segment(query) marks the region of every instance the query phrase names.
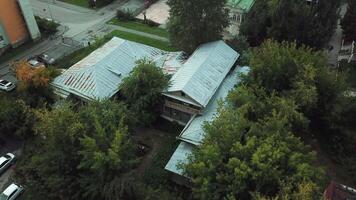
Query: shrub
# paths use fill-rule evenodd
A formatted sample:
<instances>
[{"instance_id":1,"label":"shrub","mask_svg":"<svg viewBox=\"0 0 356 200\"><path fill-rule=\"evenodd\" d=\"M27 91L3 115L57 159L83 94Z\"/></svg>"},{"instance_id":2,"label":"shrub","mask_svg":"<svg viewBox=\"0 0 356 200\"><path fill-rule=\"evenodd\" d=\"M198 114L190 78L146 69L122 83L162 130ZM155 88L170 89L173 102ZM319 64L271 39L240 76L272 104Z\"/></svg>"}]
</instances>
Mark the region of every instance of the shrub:
<instances>
[{"instance_id":1,"label":"shrub","mask_svg":"<svg viewBox=\"0 0 356 200\"><path fill-rule=\"evenodd\" d=\"M151 27L155 27L159 26L159 24L149 19L147 19L143 21L144 23Z\"/></svg>"},{"instance_id":2,"label":"shrub","mask_svg":"<svg viewBox=\"0 0 356 200\"><path fill-rule=\"evenodd\" d=\"M113 2L113 0L96 0L96 2L93 0L88 0L88 5L91 9L92 8L96 7L97 8L105 6Z\"/></svg>"},{"instance_id":3,"label":"shrub","mask_svg":"<svg viewBox=\"0 0 356 200\"><path fill-rule=\"evenodd\" d=\"M122 10L117 10L117 19L121 20L122 21L130 21L134 20L134 17L131 11L129 10L124 11Z\"/></svg>"},{"instance_id":4,"label":"shrub","mask_svg":"<svg viewBox=\"0 0 356 200\"><path fill-rule=\"evenodd\" d=\"M57 30L57 26L58 28L59 24L53 21L38 17L39 16L35 16L36 21L41 32L41 33L50 34L54 34Z\"/></svg>"}]
</instances>

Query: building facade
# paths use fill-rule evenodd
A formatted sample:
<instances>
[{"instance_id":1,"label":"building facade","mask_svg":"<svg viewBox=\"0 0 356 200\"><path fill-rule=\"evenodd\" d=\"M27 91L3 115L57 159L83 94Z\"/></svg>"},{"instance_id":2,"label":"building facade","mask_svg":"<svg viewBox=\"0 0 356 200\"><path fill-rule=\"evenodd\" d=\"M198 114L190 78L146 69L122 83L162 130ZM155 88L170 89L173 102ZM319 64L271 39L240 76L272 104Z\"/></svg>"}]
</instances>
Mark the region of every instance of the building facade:
<instances>
[{"instance_id":1,"label":"building facade","mask_svg":"<svg viewBox=\"0 0 356 200\"><path fill-rule=\"evenodd\" d=\"M22 44L30 39L35 40L39 39L41 35L28 0L1 0L0 3L0 54L7 48L11 47L15 48Z\"/></svg>"},{"instance_id":2,"label":"building facade","mask_svg":"<svg viewBox=\"0 0 356 200\"><path fill-rule=\"evenodd\" d=\"M241 24L244 19L246 15L251 9L253 6L255 2L255 0L228 0L227 3L227 8L229 9L230 25L227 29L228 35L233 36L238 35L239 33Z\"/></svg>"},{"instance_id":3,"label":"building facade","mask_svg":"<svg viewBox=\"0 0 356 200\"><path fill-rule=\"evenodd\" d=\"M171 84L167 91L163 92L165 103L163 108L162 117L168 120L177 122L183 125L187 124L194 116L201 115L228 73L233 67L239 56L239 54L222 41L217 41L213 42L207 43L198 47L183 65L181 69L171 77Z\"/></svg>"}]
</instances>

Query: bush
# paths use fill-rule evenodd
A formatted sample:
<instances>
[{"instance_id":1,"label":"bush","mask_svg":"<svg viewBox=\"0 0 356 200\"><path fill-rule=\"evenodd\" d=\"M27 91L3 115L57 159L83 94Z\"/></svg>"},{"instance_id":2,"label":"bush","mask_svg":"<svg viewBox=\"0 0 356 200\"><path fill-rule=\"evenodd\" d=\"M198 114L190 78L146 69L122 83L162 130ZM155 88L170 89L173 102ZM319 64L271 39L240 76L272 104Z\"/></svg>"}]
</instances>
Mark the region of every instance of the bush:
<instances>
[{"instance_id":1,"label":"bush","mask_svg":"<svg viewBox=\"0 0 356 200\"><path fill-rule=\"evenodd\" d=\"M121 10L117 10L117 19L123 21L130 21L134 20L134 18L133 13L129 10L125 11Z\"/></svg>"},{"instance_id":2,"label":"bush","mask_svg":"<svg viewBox=\"0 0 356 200\"><path fill-rule=\"evenodd\" d=\"M39 16L35 16L35 18L41 33L49 34L53 34L56 33L57 29L57 28L59 25L59 24L53 21L38 17Z\"/></svg>"},{"instance_id":3,"label":"bush","mask_svg":"<svg viewBox=\"0 0 356 200\"><path fill-rule=\"evenodd\" d=\"M11 136L16 136L20 137L24 139L29 137L32 133L32 127L34 123L34 113L24 102L20 100L16 100L15 98L3 95L0 94L0 104L2 108L0 110L0 133L5 134Z\"/></svg>"},{"instance_id":4,"label":"bush","mask_svg":"<svg viewBox=\"0 0 356 200\"><path fill-rule=\"evenodd\" d=\"M96 2L93 0L88 0L88 5L91 9L92 8L96 7L97 8L105 6L113 2L113 0L96 0Z\"/></svg>"},{"instance_id":5,"label":"bush","mask_svg":"<svg viewBox=\"0 0 356 200\"><path fill-rule=\"evenodd\" d=\"M143 21L144 23L151 27L158 27L159 25L159 24L149 19L147 19Z\"/></svg>"}]
</instances>

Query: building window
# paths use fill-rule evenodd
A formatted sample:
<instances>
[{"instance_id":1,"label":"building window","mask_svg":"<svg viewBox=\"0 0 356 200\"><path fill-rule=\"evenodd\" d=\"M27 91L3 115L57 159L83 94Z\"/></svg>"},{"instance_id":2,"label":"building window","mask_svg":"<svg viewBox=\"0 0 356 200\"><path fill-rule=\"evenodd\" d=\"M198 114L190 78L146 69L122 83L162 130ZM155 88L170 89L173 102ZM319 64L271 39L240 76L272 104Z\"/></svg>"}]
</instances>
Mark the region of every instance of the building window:
<instances>
[{"instance_id":1,"label":"building window","mask_svg":"<svg viewBox=\"0 0 356 200\"><path fill-rule=\"evenodd\" d=\"M0 35L0 41L3 41L4 40L3 36Z\"/></svg>"},{"instance_id":2,"label":"building window","mask_svg":"<svg viewBox=\"0 0 356 200\"><path fill-rule=\"evenodd\" d=\"M183 92L181 92L181 96L183 96L184 98L185 94L184 92Z\"/></svg>"}]
</instances>

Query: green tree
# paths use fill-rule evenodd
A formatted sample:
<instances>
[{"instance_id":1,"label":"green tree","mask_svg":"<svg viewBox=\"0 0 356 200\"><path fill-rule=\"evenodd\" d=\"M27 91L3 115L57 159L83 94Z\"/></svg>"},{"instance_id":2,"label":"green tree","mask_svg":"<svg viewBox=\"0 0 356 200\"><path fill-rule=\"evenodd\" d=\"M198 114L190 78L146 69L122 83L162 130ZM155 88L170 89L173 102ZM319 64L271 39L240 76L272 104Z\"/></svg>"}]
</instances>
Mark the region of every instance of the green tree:
<instances>
[{"instance_id":1,"label":"green tree","mask_svg":"<svg viewBox=\"0 0 356 200\"><path fill-rule=\"evenodd\" d=\"M39 121L35 128L35 132L39 135L35 139L27 142L25 146L24 154L20 159L15 170L15 174L18 181L22 182L29 188L26 192L28 199L37 199L41 200L52 199L77 199L80 195L79 184L77 179L79 172L77 168L79 161L79 156L77 152L79 149L79 138L82 136L85 125L81 123L77 115L68 104L58 109L48 111L44 110L37 113Z\"/></svg>"},{"instance_id":2,"label":"green tree","mask_svg":"<svg viewBox=\"0 0 356 200\"><path fill-rule=\"evenodd\" d=\"M251 69L251 75L249 79L249 83L263 87L266 91L271 92L275 91L281 96L294 99L296 103L300 106L300 110L309 117L315 112L319 113L319 116L323 116L330 111L331 105L337 102L338 97L342 96L347 88L342 75L328 70L325 56L320 52L313 52L312 49L305 47L299 47L294 43L286 43L288 42L279 43L269 40L262 44L260 48L256 49L252 54L250 62Z\"/></svg>"},{"instance_id":3,"label":"green tree","mask_svg":"<svg viewBox=\"0 0 356 200\"><path fill-rule=\"evenodd\" d=\"M356 19L355 21L356 15L356 2L352 0L349 0L348 2L348 6L347 11L344 17L341 22L341 25L343 30L343 34L346 40L351 41L356 41Z\"/></svg>"},{"instance_id":4,"label":"green tree","mask_svg":"<svg viewBox=\"0 0 356 200\"><path fill-rule=\"evenodd\" d=\"M132 145L128 136L128 130L127 126L131 120L129 112L124 104L108 101L103 102L95 102L82 107L77 107L69 104L50 111L44 110L37 113L39 120L35 130L38 136L26 144L25 155L19 160L16 170L16 176L18 180L28 186L29 190L25 193L30 199L117 199L122 195L121 191L128 185L122 177L125 174L133 167L137 160Z\"/></svg>"},{"instance_id":5,"label":"green tree","mask_svg":"<svg viewBox=\"0 0 356 200\"><path fill-rule=\"evenodd\" d=\"M302 47L297 48L297 44L291 44L286 42L278 43L271 41L267 41L261 45L261 47L253 51L250 62L251 72L247 81L250 86L256 86L261 87L269 93L274 93L278 96L289 99L294 100L297 106L297 110L302 113L309 122L309 129L297 129L304 132L309 137L316 138L326 153L330 153L329 156L333 157L339 163L343 163L339 167L344 168L344 170L350 177L355 176L356 170L349 166L353 166L356 161L356 158L353 153L355 150L356 139L354 135L355 123L351 122L355 119L356 98L347 96L348 86L346 83L344 74L329 70L325 56L319 52L315 52L308 48Z\"/></svg>"},{"instance_id":6,"label":"green tree","mask_svg":"<svg viewBox=\"0 0 356 200\"><path fill-rule=\"evenodd\" d=\"M128 77L124 78L120 87L120 91L128 105L131 111L133 112L137 122L141 124L148 125L155 120L158 115L160 107L162 103L161 93L167 88L169 84L169 80L168 76L163 73L161 69L156 66L154 62L146 60L137 60L137 65L133 70Z\"/></svg>"},{"instance_id":7,"label":"green tree","mask_svg":"<svg viewBox=\"0 0 356 200\"><path fill-rule=\"evenodd\" d=\"M282 190L286 181L291 183L292 191L296 191L299 184L306 180L318 184L322 181L323 174L322 170L312 165L317 157L303 143L290 132L291 125L290 118L296 113L294 105L281 98L278 104L275 97L257 100L257 92L246 87L236 88L235 95L230 96L226 107L221 108L219 112L219 117L205 126L206 137L203 143L200 147L193 151L189 164L183 166L187 175L191 177L194 184L193 192L198 199L252 199L251 193L257 193L268 196L275 197ZM235 98L237 93L242 93L240 98Z\"/></svg>"},{"instance_id":8,"label":"green tree","mask_svg":"<svg viewBox=\"0 0 356 200\"><path fill-rule=\"evenodd\" d=\"M240 54L240 56L238 60L238 64L244 66L244 65L248 65L249 61L250 52L249 48L250 48L249 44L245 36L241 35L236 36L233 38L227 41L227 44L236 51Z\"/></svg>"},{"instance_id":9,"label":"green tree","mask_svg":"<svg viewBox=\"0 0 356 200\"><path fill-rule=\"evenodd\" d=\"M220 39L222 38L222 33L224 29L228 24L228 12L226 8L226 0L169 0L168 4L170 7L170 16L168 26L170 36L170 40L174 46L187 52L192 53L198 45L208 42Z\"/></svg>"},{"instance_id":10,"label":"green tree","mask_svg":"<svg viewBox=\"0 0 356 200\"><path fill-rule=\"evenodd\" d=\"M324 47L330 39L336 27L338 16L337 12L340 4L340 0L325 0L313 1L309 4L305 1L272 0L257 0L256 4L246 18L242 25L241 32L246 35L251 45L254 46L261 44L266 38L272 38L279 41L286 41L295 42L299 45L303 44L311 47L320 49Z\"/></svg>"},{"instance_id":11,"label":"green tree","mask_svg":"<svg viewBox=\"0 0 356 200\"><path fill-rule=\"evenodd\" d=\"M29 138L32 134L32 128L35 122L35 118L33 110L26 105L22 100L16 100L15 98L3 95L0 94L0 103L1 107L0 112L0 133L3 134L20 136L22 138Z\"/></svg>"},{"instance_id":12,"label":"green tree","mask_svg":"<svg viewBox=\"0 0 356 200\"><path fill-rule=\"evenodd\" d=\"M124 105L111 102L105 103L94 103L83 110L80 114L80 118L86 121L85 135L80 140L81 147L79 151L81 158L78 168L84 171L80 180L85 199L104 199L108 200L115 199L123 195L125 188L127 179L124 175L133 168L137 162L134 145L130 142L128 129L127 125L130 120L127 114L129 112Z\"/></svg>"}]
</instances>

